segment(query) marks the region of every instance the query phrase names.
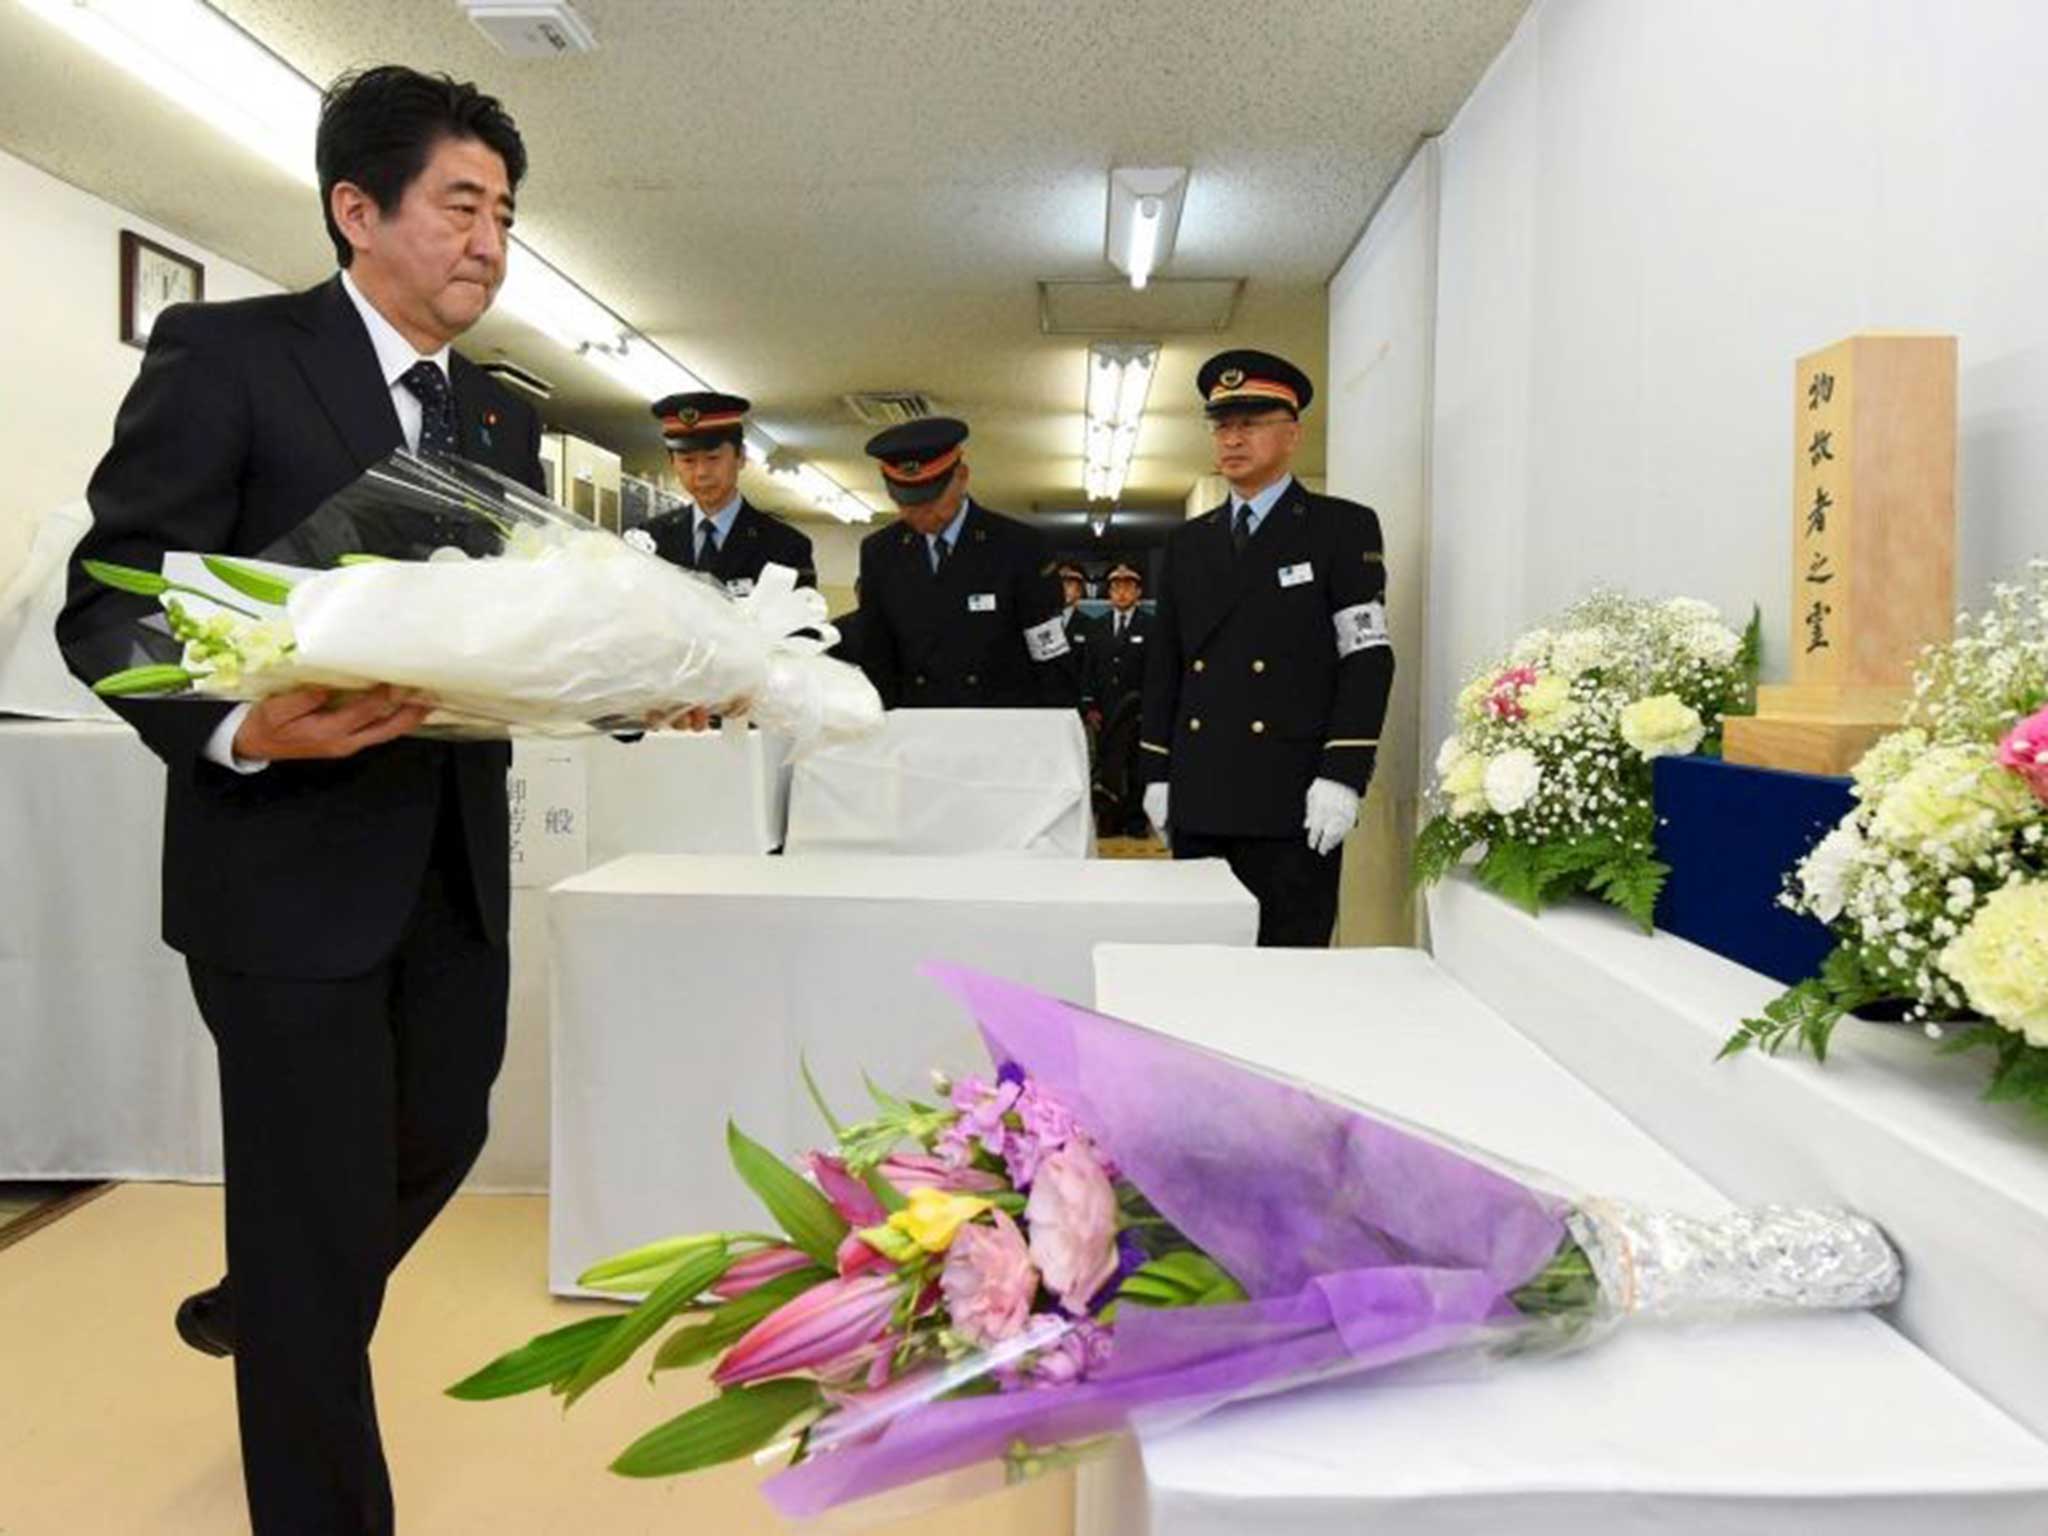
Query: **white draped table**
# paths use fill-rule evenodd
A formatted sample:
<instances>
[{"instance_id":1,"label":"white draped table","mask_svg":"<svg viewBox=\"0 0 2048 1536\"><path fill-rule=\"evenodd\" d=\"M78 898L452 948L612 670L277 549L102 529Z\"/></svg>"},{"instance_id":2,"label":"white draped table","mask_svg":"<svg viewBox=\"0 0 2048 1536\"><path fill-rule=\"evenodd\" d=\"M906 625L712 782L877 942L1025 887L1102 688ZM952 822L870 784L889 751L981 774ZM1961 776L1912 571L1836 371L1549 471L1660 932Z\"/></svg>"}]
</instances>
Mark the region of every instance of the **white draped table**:
<instances>
[{"instance_id":1,"label":"white draped table","mask_svg":"<svg viewBox=\"0 0 2048 1536\"><path fill-rule=\"evenodd\" d=\"M1256 905L1220 861L1027 861L1008 857L818 856L799 858L633 857L555 886L550 907L555 981L550 1276L554 1290L573 1295L575 1277L597 1259L672 1233L757 1227L764 1218L728 1163L724 1131L729 1116L755 1139L786 1155L828 1140L800 1080L805 1059L843 1118L863 1113L862 1070L893 1091L924 1088L931 1069L982 1070L986 1055L960 1006L917 973L922 960L963 962L1077 999L1090 995L1092 946L1099 940L1249 945L1256 933Z\"/></svg>"},{"instance_id":2,"label":"white draped table","mask_svg":"<svg viewBox=\"0 0 2048 1536\"><path fill-rule=\"evenodd\" d=\"M1367 1531L1398 1536L1670 1536L1924 1536L1944 1529L1979 1536L2037 1536L2048 1527L2048 1447L1874 1317L1859 1314L1754 1319L1719 1325L1627 1328L1589 1351L1555 1360L1509 1362L1462 1379L1376 1384L1366 1378L1234 1407L1171 1433L1142 1436L1138 1452L1083 1470L1078 1536L1306 1536ZM1416 951L1309 952L1107 947L1097 953L1098 1007L1326 1086L1595 1192L1705 1215L1726 1207L1715 1190Z\"/></svg>"},{"instance_id":3,"label":"white draped table","mask_svg":"<svg viewBox=\"0 0 2048 1536\"><path fill-rule=\"evenodd\" d=\"M1016 854L1080 860L1094 852L1094 833L1087 740L1080 718L1073 709L890 710L880 731L861 740L811 752L797 760L790 790L787 853Z\"/></svg>"},{"instance_id":4,"label":"white draped table","mask_svg":"<svg viewBox=\"0 0 2048 1536\"><path fill-rule=\"evenodd\" d=\"M1670 934L1644 935L1611 909L1575 902L1533 919L1459 875L1431 892L1433 944L1443 968L1640 1126L1737 1199L1847 1203L1883 1223L1904 1254L1911 1282L1895 1316L1899 1327L1938 1360L2044 1437L2048 1437L2048 1128L2013 1106L1982 1103L1985 1056L1941 1057L1917 1029L1848 1020L1838 1027L1826 1064L1792 1055L1715 1060L1733 1027L1781 991L1778 983Z\"/></svg>"},{"instance_id":5,"label":"white draped table","mask_svg":"<svg viewBox=\"0 0 2048 1536\"><path fill-rule=\"evenodd\" d=\"M0 890L0 1179L62 1178L217 1179L221 1170L214 1049L192 1002L182 960L159 939L163 767L124 724L0 718L0 846L7 858ZM517 760L532 790L521 846L531 865L517 875L512 904L512 997L506 1062L493 1095L491 1137L470 1180L470 1188L534 1190L547 1187L547 975L545 884L582 870L588 860L640 849L764 852L778 841L786 772L780 741L756 731L692 736L653 734L630 746L605 739L520 743Z\"/></svg>"}]
</instances>

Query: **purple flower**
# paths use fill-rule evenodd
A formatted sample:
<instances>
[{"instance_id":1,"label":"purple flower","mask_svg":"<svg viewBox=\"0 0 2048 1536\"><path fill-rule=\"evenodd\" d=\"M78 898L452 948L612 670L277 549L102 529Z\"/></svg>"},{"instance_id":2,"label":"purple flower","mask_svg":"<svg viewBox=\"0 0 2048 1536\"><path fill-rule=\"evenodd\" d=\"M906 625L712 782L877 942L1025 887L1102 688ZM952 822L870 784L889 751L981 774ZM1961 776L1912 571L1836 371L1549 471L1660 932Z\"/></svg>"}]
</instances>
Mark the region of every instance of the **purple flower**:
<instances>
[{"instance_id":1,"label":"purple flower","mask_svg":"<svg viewBox=\"0 0 2048 1536\"><path fill-rule=\"evenodd\" d=\"M1092 1321L1082 1320L1077 1322L1052 1346L1031 1356L1023 1369L1006 1386L1013 1388L1019 1385L1038 1389L1071 1386L1099 1372L1109 1361L1113 1352L1113 1336L1111 1330ZM1040 1314L1030 1319L1033 1327L1051 1319Z\"/></svg>"}]
</instances>

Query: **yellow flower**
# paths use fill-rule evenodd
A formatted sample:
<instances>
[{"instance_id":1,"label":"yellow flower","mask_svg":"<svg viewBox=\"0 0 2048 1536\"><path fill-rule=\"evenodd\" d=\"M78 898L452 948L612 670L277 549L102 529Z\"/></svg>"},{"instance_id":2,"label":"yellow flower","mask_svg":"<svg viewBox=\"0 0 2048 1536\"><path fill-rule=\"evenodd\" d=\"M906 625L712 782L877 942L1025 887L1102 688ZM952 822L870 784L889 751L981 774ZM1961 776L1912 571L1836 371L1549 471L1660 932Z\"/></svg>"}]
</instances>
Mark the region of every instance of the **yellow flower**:
<instances>
[{"instance_id":1,"label":"yellow flower","mask_svg":"<svg viewBox=\"0 0 2048 1536\"><path fill-rule=\"evenodd\" d=\"M1565 728L1576 714L1579 707L1571 696L1570 684L1565 678L1552 674L1543 677L1521 693L1520 702L1532 732L1539 736L1550 736Z\"/></svg>"},{"instance_id":2,"label":"yellow flower","mask_svg":"<svg viewBox=\"0 0 2048 1536\"><path fill-rule=\"evenodd\" d=\"M2048 1047L2048 882L2029 882L1994 891L1959 937L1948 944L1939 957L1942 967L1963 986L1973 1006L2037 1046Z\"/></svg>"},{"instance_id":3,"label":"yellow flower","mask_svg":"<svg viewBox=\"0 0 2048 1536\"><path fill-rule=\"evenodd\" d=\"M1484 812L1487 807L1483 786L1489 760L1483 753L1469 753L1457 759L1442 781L1442 792L1451 799L1451 814L1460 819Z\"/></svg>"},{"instance_id":4,"label":"yellow flower","mask_svg":"<svg viewBox=\"0 0 2048 1536\"><path fill-rule=\"evenodd\" d=\"M1704 725L1697 712L1675 695L1667 693L1641 699L1625 707L1620 715L1620 729L1624 740L1646 760L1666 755L1681 755L1692 752L1704 735Z\"/></svg>"},{"instance_id":5,"label":"yellow flower","mask_svg":"<svg viewBox=\"0 0 2048 1536\"><path fill-rule=\"evenodd\" d=\"M928 1253L942 1253L950 1246L960 1226L992 1208L989 1200L922 1186L909 1192L907 1207L892 1214L887 1225L904 1233Z\"/></svg>"},{"instance_id":6,"label":"yellow flower","mask_svg":"<svg viewBox=\"0 0 2048 1536\"><path fill-rule=\"evenodd\" d=\"M1917 762L1884 791L1871 825L1877 838L1897 849L1933 855L1944 852L1960 858L1971 858L2002 843L2012 827L2027 818L2036 806L2023 780L1997 764L1989 750L1965 746L1941 746L1922 751Z\"/></svg>"}]
</instances>

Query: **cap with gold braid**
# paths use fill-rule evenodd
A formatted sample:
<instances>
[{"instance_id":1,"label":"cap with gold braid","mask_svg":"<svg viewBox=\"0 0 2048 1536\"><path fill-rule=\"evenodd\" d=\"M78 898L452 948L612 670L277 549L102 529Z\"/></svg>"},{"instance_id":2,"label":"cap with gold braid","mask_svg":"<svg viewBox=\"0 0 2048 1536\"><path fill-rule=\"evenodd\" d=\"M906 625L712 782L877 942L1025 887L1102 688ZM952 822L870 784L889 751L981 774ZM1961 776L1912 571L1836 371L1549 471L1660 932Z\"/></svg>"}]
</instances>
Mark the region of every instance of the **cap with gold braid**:
<instances>
[{"instance_id":1,"label":"cap with gold braid","mask_svg":"<svg viewBox=\"0 0 2048 1536\"><path fill-rule=\"evenodd\" d=\"M949 417L925 417L887 429L870 438L864 451L878 460L883 480L892 499L900 505L916 505L931 501L944 492L962 455L960 450L970 431L965 423Z\"/></svg>"},{"instance_id":2,"label":"cap with gold braid","mask_svg":"<svg viewBox=\"0 0 2048 1536\"><path fill-rule=\"evenodd\" d=\"M1313 399L1314 385L1303 371L1274 354L1239 348L1210 357L1197 374L1197 387L1209 416L1241 415L1281 408L1298 417Z\"/></svg>"},{"instance_id":3,"label":"cap with gold braid","mask_svg":"<svg viewBox=\"0 0 2048 1536\"><path fill-rule=\"evenodd\" d=\"M708 390L670 395L652 405L652 413L661 423L664 442L669 450L677 452L703 451L727 442L742 444L745 417L751 402L741 397Z\"/></svg>"}]
</instances>

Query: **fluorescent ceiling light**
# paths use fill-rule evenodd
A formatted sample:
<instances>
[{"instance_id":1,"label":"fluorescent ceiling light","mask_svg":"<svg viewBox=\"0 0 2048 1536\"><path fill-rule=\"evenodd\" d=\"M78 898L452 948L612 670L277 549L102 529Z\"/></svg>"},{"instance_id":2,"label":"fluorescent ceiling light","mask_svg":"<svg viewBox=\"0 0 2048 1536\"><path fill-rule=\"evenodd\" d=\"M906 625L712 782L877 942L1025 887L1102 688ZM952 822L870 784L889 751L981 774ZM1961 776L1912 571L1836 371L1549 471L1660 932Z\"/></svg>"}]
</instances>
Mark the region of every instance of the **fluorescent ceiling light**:
<instances>
[{"instance_id":1,"label":"fluorescent ceiling light","mask_svg":"<svg viewBox=\"0 0 2048 1536\"><path fill-rule=\"evenodd\" d=\"M1096 342L1089 348L1084 435L1084 489L1091 500L1115 500L1122 492L1135 452L1140 425L1158 363L1159 344Z\"/></svg>"},{"instance_id":2,"label":"fluorescent ceiling light","mask_svg":"<svg viewBox=\"0 0 2048 1536\"><path fill-rule=\"evenodd\" d=\"M314 150L321 92L317 86L203 0L16 0L20 4L307 187L318 187ZM646 403L677 392L707 388L702 380L517 239L509 242L506 276L496 306L584 359ZM874 508L814 470L818 484L805 486L805 498L846 521L866 521ZM764 435L756 445L764 461L775 447Z\"/></svg>"},{"instance_id":3,"label":"fluorescent ceiling light","mask_svg":"<svg viewBox=\"0 0 2048 1536\"><path fill-rule=\"evenodd\" d=\"M1153 273L1169 259L1176 238L1189 175L1185 168L1119 168L1110 172L1106 257L1129 277L1133 289L1145 289Z\"/></svg>"}]
</instances>

